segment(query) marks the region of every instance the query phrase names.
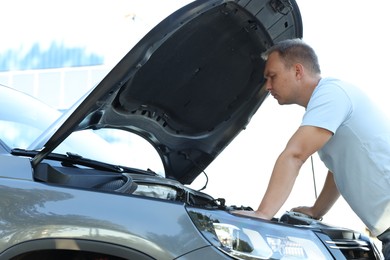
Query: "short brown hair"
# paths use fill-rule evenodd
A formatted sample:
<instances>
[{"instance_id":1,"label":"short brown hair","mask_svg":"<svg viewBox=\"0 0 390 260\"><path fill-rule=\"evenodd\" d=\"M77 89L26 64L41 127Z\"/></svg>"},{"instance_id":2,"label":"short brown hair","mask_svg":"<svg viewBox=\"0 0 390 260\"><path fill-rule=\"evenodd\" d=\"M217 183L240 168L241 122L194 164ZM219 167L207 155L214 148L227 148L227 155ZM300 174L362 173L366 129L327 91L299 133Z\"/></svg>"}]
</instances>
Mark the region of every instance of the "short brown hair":
<instances>
[{"instance_id":1,"label":"short brown hair","mask_svg":"<svg viewBox=\"0 0 390 260\"><path fill-rule=\"evenodd\" d=\"M262 54L263 59L267 60L269 55L274 52L278 53L282 59L286 67L291 67L296 63L300 63L311 70L314 74L315 73L321 74L320 64L319 66L318 58L313 48L308 45L298 38L294 39L290 39L281 41L270 47L267 51Z\"/></svg>"}]
</instances>

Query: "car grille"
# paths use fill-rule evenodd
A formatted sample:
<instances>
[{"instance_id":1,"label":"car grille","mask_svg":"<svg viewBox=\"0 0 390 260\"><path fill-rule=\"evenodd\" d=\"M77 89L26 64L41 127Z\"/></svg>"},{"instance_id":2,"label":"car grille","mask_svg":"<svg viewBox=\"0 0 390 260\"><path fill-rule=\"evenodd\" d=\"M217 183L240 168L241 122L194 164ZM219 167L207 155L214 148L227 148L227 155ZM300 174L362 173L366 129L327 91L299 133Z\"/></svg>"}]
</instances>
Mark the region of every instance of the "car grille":
<instances>
[{"instance_id":1,"label":"car grille","mask_svg":"<svg viewBox=\"0 0 390 260\"><path fill-rule=\"evenodd\" d=\"M343 252L344 256L348 259L373 259L371 258L370 257L371 246L368 242L361 240L338 240L334 241L325 241L327 245L329 248L339 250Z\"/></svg>"},{"instance_id":2,"label":"car grille","mask_svg":"<svg viewBox=\"0 0 390 260\"><path fill-rule=\"evenodd\" d=\"M320 233L316 233L319 237L326 246L333 256L337 259L377 259L373 246L369 239L360 235L356 233L341 231L333 231L326 234Z\"/></svg>"}]
</instances>

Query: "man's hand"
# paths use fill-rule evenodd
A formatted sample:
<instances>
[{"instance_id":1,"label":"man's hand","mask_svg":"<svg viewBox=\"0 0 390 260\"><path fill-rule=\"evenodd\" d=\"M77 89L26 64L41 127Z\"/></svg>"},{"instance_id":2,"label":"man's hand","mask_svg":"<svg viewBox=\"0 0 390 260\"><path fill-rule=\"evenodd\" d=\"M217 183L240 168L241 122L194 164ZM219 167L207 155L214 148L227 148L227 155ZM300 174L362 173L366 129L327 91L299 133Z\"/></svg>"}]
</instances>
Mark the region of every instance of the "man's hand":
<instances>
[{"instance_id":1,"label":"man's hand","mask_svg":"<svg viewBox=\"0 0 390 260\"><path fill-rule=\"evenodd\" d=\"M235 215L246 216L262 219L267 219L267 220L271 219L260 212L258 211L253 211L241 210L237 210L235 211L231 211L231 213Z\"/></svg>"},{"instance_id":2,"label":"man's hand","mask_svg":"<svg viewBox=\"0 0 390 260\"><path fill-rule=\"evenodd\" d=\"M310 216L317 220L321 220L322 218L329 210L337 200L339 198L340 194L334 181L333 174L329 170L325 181L324 186L318 198L312 207L305 206L293 208L291 211L299 212Z\"/></svg>"},{"instance_id":3,"label":"man's hand","mask_svg":"<svg viewBox=\"0 0 390 260\"><path fill-rule=\"evenodd\" d=\"M318 220L322 218L322 216L316 216L313 210L313 207L303 206L299 206L301 207L296 207L291 209L292 212L297 212L302 213L311 217Z\"/></svg>"}]
</instances>

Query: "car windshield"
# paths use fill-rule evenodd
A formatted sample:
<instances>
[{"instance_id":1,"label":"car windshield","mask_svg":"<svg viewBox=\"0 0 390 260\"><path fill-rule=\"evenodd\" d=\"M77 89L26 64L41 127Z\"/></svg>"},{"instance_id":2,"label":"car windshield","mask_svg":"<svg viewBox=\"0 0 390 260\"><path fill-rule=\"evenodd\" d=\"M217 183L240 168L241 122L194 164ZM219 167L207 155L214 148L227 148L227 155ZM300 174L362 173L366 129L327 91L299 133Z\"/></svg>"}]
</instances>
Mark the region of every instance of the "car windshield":
<instances>
[{"instance_id":1,"label":"car windshield","mask_svg":"<svg viewBox=\"0 0 390 260\"><path fill-rule=\"evenodd\" d=\"M0 138L5 144L11 148L17 148L26 149L34 140L40 136L42 132L46 129L63 113L30 96L10 88L0 85L0 94L1 98L0 107Z\"/></svg>"},{"instance_id":2,"label":"car windshield","mask_svg":"<svg viewBox=\"0 0 390 260\"><path fill-rule=\"evenodd\" d=\"M133 133L124 130L116 129L105 129L93 130L90 129L74 132L61 144L52 152L61 154L72 153L87 158L111 164L118 165L145 170L150 170L160 175L164 176L164 169L160 158L157 152L151 144L141 137Z\"/></svg>"},{"instance_id":3,"label":"car windshield","mask_svg":"<svg viewBox=\"0 0 390 260\"><path fill-rule=\"evenodd\" d=\"M99 130L85 130L72 133L68 138L53 151L54 153L67 154L76 154L85 158L101 161L107 163L145 170L149 169L160 175L164 175L164 169L160 158L157 152L151 144L141 137L137 135L123 130L115 129L101 129ZM0 85L0 94L2 98L0 113L0 139L10 148L28 149L31 144L49 127L62 115L62 112L55 109L28 95Z\"/></svg>"}]
</instances>

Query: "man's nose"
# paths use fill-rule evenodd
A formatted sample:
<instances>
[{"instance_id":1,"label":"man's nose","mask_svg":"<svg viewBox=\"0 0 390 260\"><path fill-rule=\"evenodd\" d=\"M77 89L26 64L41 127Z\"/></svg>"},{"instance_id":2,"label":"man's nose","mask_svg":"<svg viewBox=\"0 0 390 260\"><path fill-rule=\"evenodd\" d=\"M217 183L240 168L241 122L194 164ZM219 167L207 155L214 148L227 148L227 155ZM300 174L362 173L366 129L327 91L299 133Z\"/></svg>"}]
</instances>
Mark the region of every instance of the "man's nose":
<instances>
[{"instance_id":1,"label":"man's nose","mask_svg":"<svg viewBox=\"0 0 390 260\"><path fill-rule=\"evenodd\" d=\"M265 83L265 88L268 92L269 91L272 89L272 86L269 80L266 80Z\"/></svg>"}]
</instances>

